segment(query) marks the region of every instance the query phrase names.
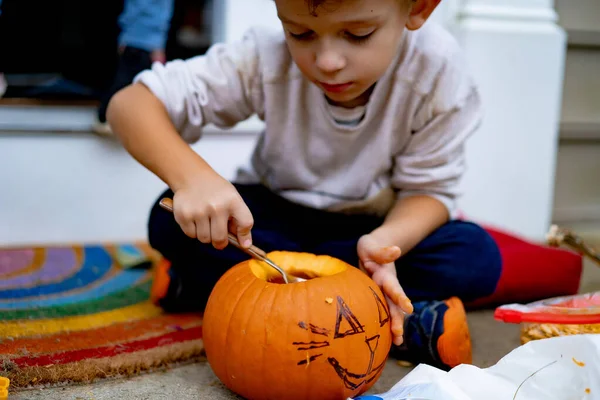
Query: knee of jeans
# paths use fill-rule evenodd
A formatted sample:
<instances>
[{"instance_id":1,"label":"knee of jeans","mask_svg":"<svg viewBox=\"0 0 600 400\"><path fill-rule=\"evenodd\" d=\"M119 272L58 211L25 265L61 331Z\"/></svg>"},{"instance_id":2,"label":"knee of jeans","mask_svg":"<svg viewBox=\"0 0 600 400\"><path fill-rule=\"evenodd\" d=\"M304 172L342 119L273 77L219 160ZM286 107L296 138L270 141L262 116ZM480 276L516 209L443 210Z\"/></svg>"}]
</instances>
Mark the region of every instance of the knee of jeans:
<instances>
[{"instance_id":1,"label":"knee of jeans","mask_svg":"<svg viewBox=\"0 0 600 400\"><path fill-rule=\"evenodd\" d=\"M501 274L502 266L502 257L498 245L490 234L484 229L478 225L473 223L461 223L460 234L464 242L462 261L466 263L465 267L472 283L471 288L475 297L481 297L490 295L495 291Z\"/></svg>"},{"instance_id":2,"label":"knee of jeans","mask_svg":"<svg viewBox=\"0 0 600 400\"><path fill-rule=\"evenodd\" d=\"M170 258L172 249L173 247L177 247L177 240L181 238L183 232L176 232L175 229L180 230L179 225L174 220L173 216L165 211L155 207L152 210L148 219L147 228L147 236L149 245L160 253L165 257Z\"/></svg>"},{"instance_id":3,"label":"knee of jeans","mask_svg":"<svg viewBox=\"0 0 600 400\"><path fill-rule=\"evenodd\" d=\"M157 221L155 216L150 215L147 226L147 237L150 247L159 252L163 257L167 257L164 253L165 241L167 239L160 225Z\"/></svg>"}]
</instances>

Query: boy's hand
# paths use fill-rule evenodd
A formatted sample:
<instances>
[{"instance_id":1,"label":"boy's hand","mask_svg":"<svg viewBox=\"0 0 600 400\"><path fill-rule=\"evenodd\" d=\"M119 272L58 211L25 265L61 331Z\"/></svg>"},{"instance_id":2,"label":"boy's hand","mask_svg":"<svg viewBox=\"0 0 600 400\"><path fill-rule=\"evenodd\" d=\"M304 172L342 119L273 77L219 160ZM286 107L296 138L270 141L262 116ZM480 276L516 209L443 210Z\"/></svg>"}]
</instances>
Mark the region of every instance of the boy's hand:
<instances>
[{"instance_id":1,"label":"boy's hand","mask_svg":"<svg viewBox=\"0 0 600 400\"><path fill-rule=\"evenodd\" d=\"M245 203L233 185L217 174L205 174L192 184L187 184L176 190L173 198L174 206L174 218L186 235L192 238L196 238L203 243L211 243L216 249L224 249L228 244L228 233L230 232L237 236L239 242L243 247L248 247L252 244L251 229L253 225L253 216Z\"/></svg>"},{"instance_id":2,"label":"boy's hand","mask_svg":"<svg viewBox=\"0 0 600 400\"><path fill-rule=\"evenodd\" d=\"M371 235L363 235L358 242L357 250L360 264L360 268L364 269L371 277L376 284L380 287L386 298L390 311L392 326L393 341L395 345L400 345L403 341L403 337L404 317L405 313L409 314L413 312L413 308L412 304L404 292L398 280L394 262L400 257L401 251L399 247L395 246L383 246L377 239Z\"/></svg>"}]
</instances>

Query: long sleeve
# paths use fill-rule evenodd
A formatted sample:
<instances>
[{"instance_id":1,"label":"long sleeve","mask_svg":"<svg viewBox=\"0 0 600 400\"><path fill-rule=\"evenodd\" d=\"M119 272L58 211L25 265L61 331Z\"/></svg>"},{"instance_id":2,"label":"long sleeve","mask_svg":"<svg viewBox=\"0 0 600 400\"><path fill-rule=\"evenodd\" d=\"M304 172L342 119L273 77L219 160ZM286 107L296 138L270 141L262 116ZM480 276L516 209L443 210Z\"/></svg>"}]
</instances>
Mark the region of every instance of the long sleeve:
<instances>
[{"instance_id":1,"label":"long sleeve","mask_svg":"<svg viewBox=\"0 0 600 400\"><path fill-rule=\"evenodd\" d=\"M155 63L150 70L141 72L134 80L147 86L164 104L173 123L187 143L197 141L202 135L202 128L209 123L224 128L231 127L255 114L262 115L264 106L264 96L261 84L260 60L257 42L258 31L249 31L243 38L236 42L215 44L205 54L185 61L175 60L166 64Z\"/></svg>"},{"instance_id":2,"label":"long sleeve","mask_svg":"<svg viewBox=\"0 0 600 400\"><path fill-rule=\"evenodd\" d=\"M399 198L419 194L429 195L441 201L447 208L452 217L455 213L455 203L458 196L460 180L466 169L465 158L465 141L478 129L482 116L481 99L475 86L465 71L462 63L453 62L443 68L432 91L427 97L414 119L412 133L408 143L395 158L392 180L392 186L397 189Z\"/></svg>"}]
</instances>

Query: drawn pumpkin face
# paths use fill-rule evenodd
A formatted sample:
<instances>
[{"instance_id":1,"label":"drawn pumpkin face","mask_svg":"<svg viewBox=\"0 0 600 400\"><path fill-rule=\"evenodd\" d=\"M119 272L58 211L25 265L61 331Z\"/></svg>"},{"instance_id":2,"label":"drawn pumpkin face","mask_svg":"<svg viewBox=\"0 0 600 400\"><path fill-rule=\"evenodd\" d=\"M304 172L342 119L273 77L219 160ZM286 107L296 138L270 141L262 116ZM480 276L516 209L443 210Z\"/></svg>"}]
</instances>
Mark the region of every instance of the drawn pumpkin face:
<instances>
[{"instance_id":1,"label":"drawn pumpkin face","mask_svg":"<svg viewBox=\"0 0 600 400\"><path fill-rule=\"evenodd\" d=\"M316 399L344 400L365 392L377 381L385 365L392 340L389 312L382 293L375 283L361 271L335 258L304 253L274 252L268 255L290 274L311 278L303 283L284 284L270 282L279 275L274 269L254 260L248 260L233 267L221 278L213 290L204 314L203 336L207 358L215 374L229 389L248 399L289 399L293 400Z\"/></svg>"}]
</instances>

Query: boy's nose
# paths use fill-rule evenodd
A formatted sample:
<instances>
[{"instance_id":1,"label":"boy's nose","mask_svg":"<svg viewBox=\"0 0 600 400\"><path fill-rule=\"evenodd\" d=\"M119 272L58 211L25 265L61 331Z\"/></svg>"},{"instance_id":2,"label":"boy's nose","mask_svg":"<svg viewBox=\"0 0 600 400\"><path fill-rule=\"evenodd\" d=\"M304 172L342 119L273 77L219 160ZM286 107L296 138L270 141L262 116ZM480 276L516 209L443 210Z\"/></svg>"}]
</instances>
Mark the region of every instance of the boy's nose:
<instances>
[{"instance_id":1,"label":"boy's nose","mask_svg":"<svg viewBox=\"0 0 600 400\"><path fill-rule=\"evenodd\" d=\"M316 65L319 70L326 74L331 74L339 71L343 69L346 65L346 61L342 54L338 52L329 49L318 52L316 56Z\"/></svg>"}]
</instances>

